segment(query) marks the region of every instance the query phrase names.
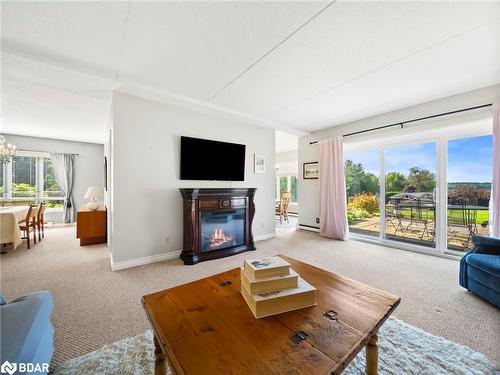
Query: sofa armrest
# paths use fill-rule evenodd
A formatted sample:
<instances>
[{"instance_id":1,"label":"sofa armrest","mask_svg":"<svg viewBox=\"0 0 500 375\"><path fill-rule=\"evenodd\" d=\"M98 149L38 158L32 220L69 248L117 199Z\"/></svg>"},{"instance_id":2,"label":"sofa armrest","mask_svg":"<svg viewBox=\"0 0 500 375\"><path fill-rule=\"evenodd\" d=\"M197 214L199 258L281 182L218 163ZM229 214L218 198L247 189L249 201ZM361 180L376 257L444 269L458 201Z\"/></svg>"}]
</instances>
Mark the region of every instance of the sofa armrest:
<instances>
[{"instance_id":1,"label":"sofa armrest","mask_svg":"<svg viewBox=\"0 0 500 375\"><path fill-rule=\"evenodd\" d=\"M47 329L52 330L50 320L53 304L50 292L46 291L37 291L16 299L0 307L0 329L2 333L0 339L0 364L7 360L11 362L30 362L36 357L39 344L45 340L44 334L46 333ZM43 342L43 346L52 346L52 337L49 342ZM46 359L50 362L50 358Z\"/></svg>"},{"instance_id":2,"label":"sofa armrest","mask_svg":"<svg viewBox=\"0 0 500 375\"><path fill-rule=\"evenodd\" d=\"M472 241L475 246L474 253L487 254L496 255L500 255L500 238L484 236L477 235L472 237Z\"/></svg>"}]
</instances>

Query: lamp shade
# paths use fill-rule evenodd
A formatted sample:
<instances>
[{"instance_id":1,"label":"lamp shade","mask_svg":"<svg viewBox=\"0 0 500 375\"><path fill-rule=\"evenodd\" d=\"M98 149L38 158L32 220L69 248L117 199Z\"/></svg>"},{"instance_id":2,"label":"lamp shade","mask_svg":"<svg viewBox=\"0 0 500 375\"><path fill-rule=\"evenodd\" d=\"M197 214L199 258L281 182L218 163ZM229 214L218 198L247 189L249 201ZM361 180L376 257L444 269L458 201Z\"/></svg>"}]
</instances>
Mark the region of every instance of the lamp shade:
<instances>
[{"instance_id":1,"label":"lamp shade","mask_svg":"<svg viewBox=\"0 0 500 375\"><path fill-rule=\"evenodd\" d=\"M96 200L100 198L100 188L96 187L89 187L86 192L85 196L83 197L86 199Z\"/></svg>"}]
</instances>

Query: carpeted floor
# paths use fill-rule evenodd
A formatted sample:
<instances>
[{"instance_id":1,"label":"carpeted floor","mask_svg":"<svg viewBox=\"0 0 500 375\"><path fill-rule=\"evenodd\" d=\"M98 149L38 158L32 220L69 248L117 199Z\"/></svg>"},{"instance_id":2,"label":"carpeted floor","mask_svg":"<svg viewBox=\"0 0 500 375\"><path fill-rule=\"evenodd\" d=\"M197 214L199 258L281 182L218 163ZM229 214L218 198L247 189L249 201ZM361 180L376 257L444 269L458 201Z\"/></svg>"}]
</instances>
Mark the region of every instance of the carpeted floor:
<instances>
[{"instance_id":1,"label":"carpeted floor","mask_svg":"<svg viewBox=\"0 0 500 375\"><path fill-rule=\"evenodd\" d=\"M258 251L185 267L179 259L115 272L110 271L108 248L101 245L79 247L74 227L61 227L47 231L45 240L28 251L24 244L12 253L1 255L1 288L7 300L35 290L51 290L54 300L53 322L55 329L55 350L53 365L87 353L124 338L141 334L150 328L140 302L142 295L184 283L239 266L249 256L283 253L323 268L358 280L400 296L403 300L392 316L431 333L470 347L485 354L499 365L500 359L500 328L499 309L462 289L458 284L458 261L423 255L355 241L340 242L321 238L315 234L302 231L282 234L277 238L257 243Z\"/></svg>"}]
</instances>

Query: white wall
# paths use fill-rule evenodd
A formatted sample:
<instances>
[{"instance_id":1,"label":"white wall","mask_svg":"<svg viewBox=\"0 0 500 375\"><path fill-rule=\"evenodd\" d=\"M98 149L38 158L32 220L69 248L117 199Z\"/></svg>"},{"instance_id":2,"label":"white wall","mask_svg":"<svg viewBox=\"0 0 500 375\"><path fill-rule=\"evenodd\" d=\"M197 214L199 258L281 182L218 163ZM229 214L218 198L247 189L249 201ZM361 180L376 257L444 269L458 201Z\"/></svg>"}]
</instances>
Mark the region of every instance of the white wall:
<instances>
[{"instance_id":1,"label":"white wall","mask_svg":"<svg viewBox=\"0 0 500 375\"><path fill-rule=\"evenodd\" d=\"M274 159L275 139L274 130L249 125L141 98L114 92L112 106L113 115L111 149L112 176L111 180L112 234L112 261L114 265L121 263L133 264L135 260L142 258L156 258L182 250L182 198L178 188L207 187L257 187L255 199L256 211L253 223L254 237L271 235L275 232L274 209ZM246 144L246 161L245 182L183 181L179 180L180 135ZM253 174L253 153L263 154L266 159L266 173L262 174Z\"/></svg>"},{"instance_id":2,"label":"white wall","mask_svg":"<svg viewBox=\"0 0 500 375\"><path fill-rule=\"evenodd\" d=\"M89 186L95 186L102 187L104 178L103 175L103 157L104 149L102 144L86 143L44 138L30 137L14 135L4 134L9 143L15 144L18 150L80 154L75 159L74 167L75 171L73 193L75 210L87 203L84 197L86 191ZM62 222L62 213L46 213L46 220L57 222Z\"/></svg>"},{"instance_id":3,"label":"white wall","mask_svg":"<svg viewBox=\"0 0 500 375\"><path fill-rule=\"evenodd\" d=\"M340 125L325 129L299 139L299 166L306 162L318 161L318 144L309 145L310 141L316 141L357 131L441 113L490 103L500 103L500 85L492 86L414 106ZM299 215L299 224L317 227L316 219L319 215L319 180L305 180L300 176L298 187ZM448 125L454 121L460 122L466 119L473 120L489 115L491 107L481 111L469 112L413 124L420 130L429 130L438 123ZM357 142L368 141L365 146L369 147L370 141L398 134L398 129L387 130L367 133L362 135L346 138L345 142ZM408 136L412 137L409 131Z\"/></svg>"},{"instance_id":4,"label":"white wall","mask_svg":"<svg viewBox=\"0 0 500 375\"><path fill-rule=\"evenodd\" d=\"M276 172L277 176L288 175L298 175L298 150L293 150L279 153L275 154L275 162Z\"/></svg>"}]
</instances>

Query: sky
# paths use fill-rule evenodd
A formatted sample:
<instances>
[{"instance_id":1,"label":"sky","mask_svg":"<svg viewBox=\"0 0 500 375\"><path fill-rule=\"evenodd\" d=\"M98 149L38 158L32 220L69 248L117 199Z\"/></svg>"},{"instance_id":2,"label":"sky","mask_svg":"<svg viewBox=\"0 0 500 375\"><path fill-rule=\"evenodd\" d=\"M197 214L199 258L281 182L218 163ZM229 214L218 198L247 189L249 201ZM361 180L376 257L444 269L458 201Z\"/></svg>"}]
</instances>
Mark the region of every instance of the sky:
<instances>
[{"instance_id":1,"label":"sky","mask_svg":"<svg viewBox=\"0 0 500 375\"><path fill-rule=\"evenodd\" d=\"M492 178L492 136L483 136L477 137L448 141L448 182L491 182ZM398 172L408 177L409 168L415 166L429 170L436 174L436 143L424 143L422 144L386 148L386 173L393 172ZM345 160L349 159L356 163L361 163L365 171L379 175L379 150L363 152L346 153Z\"/></svg>"}]
</instances>

